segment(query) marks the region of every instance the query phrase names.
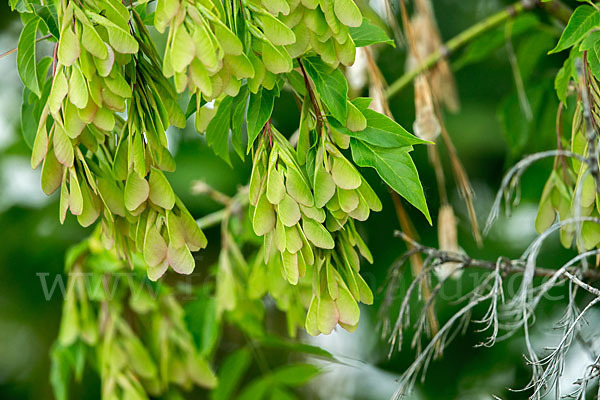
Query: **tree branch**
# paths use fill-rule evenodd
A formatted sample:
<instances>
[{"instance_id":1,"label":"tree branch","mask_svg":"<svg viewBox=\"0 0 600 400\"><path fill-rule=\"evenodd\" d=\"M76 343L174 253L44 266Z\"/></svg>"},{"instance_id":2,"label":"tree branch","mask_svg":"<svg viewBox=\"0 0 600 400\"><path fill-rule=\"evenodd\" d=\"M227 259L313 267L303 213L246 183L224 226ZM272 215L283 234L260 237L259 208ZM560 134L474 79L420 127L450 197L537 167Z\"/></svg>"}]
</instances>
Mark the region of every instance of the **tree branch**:
<instances>
[{"instance_id":1,"label":"tree branch","mask_svg":"<svg viewBox=\"0 0 600 400\"><path fill-rule=\"evenodd\" d=\"M401 231L396 231L395 236L401 238L405 241L410 242L413 249L431 258L439 260L439 265L448 262L452 262L460 264L462 268L476 268L493 271L497 269L498 261L482 260L472 258L465 254L444 251L431 247L420 244ZM506 275L511 274L516 274L525 272L524 260L519 259L513 260L504 257L500 262L501 272ZM566 278L571 280L579 286L591 292L600 296L600 290L584 283L573 275L574 269L562 273ZM593 281L600 280L600 270L592 269L584 271L576 270L582 278ZM555 269L535 267L535 277L552 277L558 271ZM571 278L576 278L576 281Z\"/></svg>"},{"instance_id":2,"label":"tree branch","mask_svg":"<svg viewBox=\"0 0 600 400\"><path fill-rule=\"evenodd\" d=\"M437 64L443 58L447 58L453 53L477 37L501 24L507 20L533 8L540 5L545 11L564 23L568 22L571 13L570 9L558 0L548 2L540 3L534 0L521 0L490 16L467 29L451 39L435 52L431 54L417 67L406 73L390 85L386 93L388 98L394 97L407 85L419 75Z\"/></svg>"}]
</instances>

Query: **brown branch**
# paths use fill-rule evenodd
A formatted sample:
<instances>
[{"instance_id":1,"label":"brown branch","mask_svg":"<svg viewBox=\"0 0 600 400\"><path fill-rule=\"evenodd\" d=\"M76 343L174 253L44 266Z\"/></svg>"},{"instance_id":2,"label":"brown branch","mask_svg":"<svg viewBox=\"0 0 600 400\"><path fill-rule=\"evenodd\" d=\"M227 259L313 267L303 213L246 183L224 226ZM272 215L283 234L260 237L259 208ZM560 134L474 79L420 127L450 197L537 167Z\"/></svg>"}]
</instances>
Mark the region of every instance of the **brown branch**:
<instances>
[{"instance_id":1,"label":"brown branch","mask_svg":"<svg viewBox=\"0 0 600 400\"><path fill-rule=\"evenodd\" d=\"M465 254L444 251L431 247L423 245L410 238L408 235L400 231L396 231L395 236L411 243L412 247L417 251L431 258L438 260L440 264L450 262L460 264L462 268L475 268L493 271L497 269L498 261L474 259ZM502 273L506 275L524 273L525 271L524 261L519 259L514 260L503 258L500 265ZM581 281L576 282L572 279L577 272L581 278L592 281L596 281L600 280L600 270L594 269L589 269L584 271L573 269L565 271L564 276L580 286ZM556 269L536 267L534 275L537 277L551 277L558 273ZM585 290L599 290L586 284Z\"/></svg>"}]
</instances>

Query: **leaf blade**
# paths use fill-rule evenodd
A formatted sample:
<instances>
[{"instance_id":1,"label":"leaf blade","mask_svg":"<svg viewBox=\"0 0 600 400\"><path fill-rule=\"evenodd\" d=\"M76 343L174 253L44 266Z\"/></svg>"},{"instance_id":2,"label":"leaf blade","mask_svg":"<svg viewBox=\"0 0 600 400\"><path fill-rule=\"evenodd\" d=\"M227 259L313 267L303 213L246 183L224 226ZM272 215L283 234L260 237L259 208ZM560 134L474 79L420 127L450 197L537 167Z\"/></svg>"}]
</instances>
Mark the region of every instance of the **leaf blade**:
<instances>
[{"instance_id":1,"label":"leaf blade","mask_svg":"<svg viewBox=\"0 0 600 400\"><path fill-rule=\"evenodd\" d=\"M353 138L351 140L352 156L357 165L364 167L370 167L374 168L385 182L400 195L424 214L431 225L431 220L422 186L420 182L417 170L409 154L411 147L391 148L385 148L377 147Z\"/></svg>"},{"instance_id":2,"label":"leaf blade","mask_svg":"<svg viewBox=\"0 0 600 400\"><path fill-rule=\"evenodd\" d=\"M575 9L556 46L554 49L550 50L550 54L556 53L566 49L572 46L581 40L588 31L600 23L600 14L594 7L587 5L581 5Z\"/></svg>"},{"instance_id":3,"label":"leaf blade","mask_svg":"<svg viewBox=\"0 0 600 400\"><path fill-rule=\"evenodd\" d=\"M34 18L27 23L23 29L19 38L17 49L17 69L22 81L25 86L39 97L41 94L37 72L36 53L36 36L40 22L40 18Z\"/></svg>"}]
</instances>

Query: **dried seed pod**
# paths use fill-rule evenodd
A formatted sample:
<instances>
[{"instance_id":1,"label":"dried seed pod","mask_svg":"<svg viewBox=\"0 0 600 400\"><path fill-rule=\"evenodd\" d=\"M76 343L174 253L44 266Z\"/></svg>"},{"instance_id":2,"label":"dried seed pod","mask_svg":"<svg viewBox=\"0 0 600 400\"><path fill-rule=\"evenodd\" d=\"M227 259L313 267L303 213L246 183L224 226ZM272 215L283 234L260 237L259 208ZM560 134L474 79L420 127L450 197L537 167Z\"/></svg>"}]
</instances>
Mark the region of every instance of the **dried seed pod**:
<instances>
[{"instance_id":1,"label":"dried seed pod","mask_svg":"<svg viewBox=\"0 0 600 400\"><path fill-rule=\"evenodd\" d=\"M416 116L413 128L417 136L425 140L434 142L441 132L441 128L435 114L432 97L429 85L426 79L423 75L419 75L414 81L415 91L415 104Z\"/></svg>"},{"instance_id":2,"label":"dried seed pod","mask_svg":"<svg viewBox=\"0 0 600 400\"><path fill-rule=\"evenodd\" d=\"M452 208L448 203L440 207L438 219L438 240L440 250L458 253L461 251L458 244L456 219ZM450 277L457 279L462 274L462 270L460 268L459 270L460 264L452 262L446 262L436 267L435 272L440 280L444 280Z\"/></svg>"}]
</instances>

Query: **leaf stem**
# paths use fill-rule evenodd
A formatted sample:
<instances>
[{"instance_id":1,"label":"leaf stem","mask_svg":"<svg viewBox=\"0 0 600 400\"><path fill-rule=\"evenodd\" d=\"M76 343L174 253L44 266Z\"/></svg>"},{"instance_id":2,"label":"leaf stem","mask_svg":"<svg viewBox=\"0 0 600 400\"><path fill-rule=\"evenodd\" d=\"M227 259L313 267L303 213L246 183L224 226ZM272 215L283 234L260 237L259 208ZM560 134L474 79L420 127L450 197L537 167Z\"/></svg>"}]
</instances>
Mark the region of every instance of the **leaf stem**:
<instances>
[{"instance_id":1,"label":"leaf stem","mask_svg":"<svg viewBox=\"0 0 600 400\"><path fill-rule=\"evenodd\" d=\"M387 97L391 98L398 94L406 86L420 74L434 66L443 58L447 58L453 53L477 37L501 24L507 20L513 18L523 12L538 6L565 24L570 17L571 11L568 7L558 0L541 3L537 1L527 0L521 0L492 15L470 27L445 43L441 48L431 54L417 67L406 73L390 85L386 93Z\"/></svg>"}]
</instances>

